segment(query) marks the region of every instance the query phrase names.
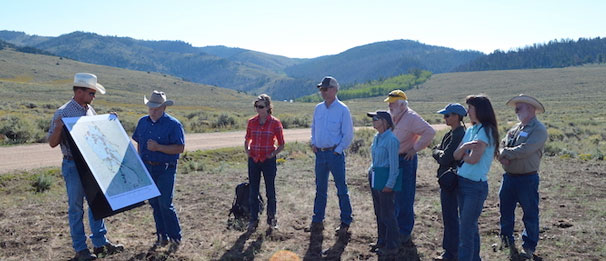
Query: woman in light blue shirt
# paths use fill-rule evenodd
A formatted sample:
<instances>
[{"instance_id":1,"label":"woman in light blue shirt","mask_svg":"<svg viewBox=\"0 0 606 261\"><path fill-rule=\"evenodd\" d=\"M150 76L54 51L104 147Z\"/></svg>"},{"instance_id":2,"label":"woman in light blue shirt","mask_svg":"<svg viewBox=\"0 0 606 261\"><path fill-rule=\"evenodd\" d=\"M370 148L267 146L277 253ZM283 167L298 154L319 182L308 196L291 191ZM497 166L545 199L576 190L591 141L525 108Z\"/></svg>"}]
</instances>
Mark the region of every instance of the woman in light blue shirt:
<instances>
[{"instance_id":1,"label":"woman in light blue shirt","mask_svg":"<svg viewBox=\"0 0 606 261\"><path fill-rule=\"evenodd\" d=\"M481 260L479 255L480 249L480 239L478 225L478 220L483 208L484 202L487 197L488 191L487 175L489 171L493 158L497 154L499 143L499 139L498 128L496 118L493 108L489 99L483 95L471 95L466 98L466 103L468 106L468 114L473 125L467 129L460 146L454 153L454 159L464 161L462 166L458 169L458 178L457 197L460 215L458 261L471 260Z\"/></svg>"},{"instance_id":2,"label":"woman in light blue shirt","mask_svg":"<svg viewBox=\"0 0 606 261\"><path fill-rule=\"evenodd\" d=\"M386 111L368 112L367 115L373 119L373 126L378 132L375 136L371 145L372 163L369 169L369 178L375 213L377 220L378 239L376 244L371 244L371 251L376 252L382 257L393 256L397 254L399 247L399 231L394 209L394 190L401 189L401 177L399 167L399 156L398 158L399 141L392 132L393 126L391 115Z\"/></svg>"}]
</instances>

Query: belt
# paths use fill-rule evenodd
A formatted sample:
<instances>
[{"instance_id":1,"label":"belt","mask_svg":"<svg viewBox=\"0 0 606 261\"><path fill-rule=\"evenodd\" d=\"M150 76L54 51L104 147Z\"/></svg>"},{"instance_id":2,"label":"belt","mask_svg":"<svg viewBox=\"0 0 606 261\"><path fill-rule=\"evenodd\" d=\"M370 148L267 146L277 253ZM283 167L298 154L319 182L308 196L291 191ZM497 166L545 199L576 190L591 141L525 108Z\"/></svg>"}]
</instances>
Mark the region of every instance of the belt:
<instances>
[{"instance_id":1,"label":"belt","mask_svg":"<svg viewBox=\"0 0 606 261\"><path fill-rule=\"evenodd\" d=\"M336 149L336 144L335 146L324 148L316 148L320 151L334 151L335 147Z\"/></svg>"},{"instance_id":2,"label":"belt","mask_svg":"<svg viewBox=\"0 0 606 261\"><path fill-rule=\"evenodd\" d=\"M507 172L508 175L517 176L523 176L537 174L537 171L532 171L534 172L521 173L517 174L515 173L511 173Z\"/></svg>"},{"instance_id":3,"label":"belt","mask_svg":"<svg viewBox=\"0 0 606 261\"><path fill-rule=\"evenodd\" d=\"M74 160L73 156L69 156L65 155L63 157L64 160Z\"/></svg>"},{"instance_id":4,"label":"belt","mask_svg":"<svg viewBox=\"0 0 606 261\"><path fill-rule=\"evenodd\" d=\"M174 163L170 163L158 162L148 161L146 160L142 162L146 163L145 164L153 166L160 166L162 165L167 167L171 166L169 167L174 167L178 164Z\"/></svg>"}]
</instances>

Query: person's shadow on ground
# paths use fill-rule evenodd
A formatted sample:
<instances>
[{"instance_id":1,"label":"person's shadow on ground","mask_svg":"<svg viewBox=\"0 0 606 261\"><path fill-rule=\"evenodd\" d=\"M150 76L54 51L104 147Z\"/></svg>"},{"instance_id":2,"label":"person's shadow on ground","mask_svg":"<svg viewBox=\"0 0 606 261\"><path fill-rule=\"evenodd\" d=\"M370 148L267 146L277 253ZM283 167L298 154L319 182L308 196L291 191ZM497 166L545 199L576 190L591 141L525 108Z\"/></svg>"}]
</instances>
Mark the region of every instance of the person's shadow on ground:
<instances>
[{"instance_id":1,"label":"person's shadow on ground","mask_svg":"<svg viewBox=\"0 0 606 261\"><path fill-rule=\"evenodd\" d=\"M351 233L349 232L345 232L347 233L340 233L337 235L337 239L333 245L333 246L323 252L324 260L341 260L341 256L349 242L351 237Z\"/></svg>"},{"instance_id":2,"label":"person's shadow on ground","mask_svg":"<svg viewBox=\"0 0 606 261\"><path fill-rule=\"evenodd\" d=\"M178 247L171 246L165 247L167 248L163 250L159 250L157 246L151 246L146 252L142 253L140 253L128 259L128 261L140 260L144 260L163 261L168 260L171 255L177 252L178 248Z\"/></svg>"},{"instance_id":3,"label":"person's shadow on ground","mask_svg":"<svg viewBox=\"0 0 606 261\"><path fill-rule=\"evenodd\" d=\"M412 240L409 240L401 245L400 249L396 255L388 256L378 256L378 260L383 261L419 261L421 260L418 254L418 251L416 246Z\"/></svg>"},{"instance_id":4,"label":"person's shadow on ground","mask_svg":"<svg viewBox=\"0 0 606 261\"><path fill-rule=\"evenodd\" d=\"M250 237L254 231L247 231L239 237L231 248L224 253L218 260L254 260L254 254L260 250L264 240L263 234L258 234L256 239L252 242L249 245L245 250L244 247L246 242Z\"/></svg>"},{"instance_id":5,"label":"person's shadow on ground","mask_svg":"<svg viewBox=\"0 0 606 261\"><path fill-rule=\"evenodd\" d=\"M322 245L324 238L323 234L323 230L318 231L312 230L310 234L310 236L309 245L304 257L303 260L321 260L322 258Z\"/></svg>"}]
</instances>

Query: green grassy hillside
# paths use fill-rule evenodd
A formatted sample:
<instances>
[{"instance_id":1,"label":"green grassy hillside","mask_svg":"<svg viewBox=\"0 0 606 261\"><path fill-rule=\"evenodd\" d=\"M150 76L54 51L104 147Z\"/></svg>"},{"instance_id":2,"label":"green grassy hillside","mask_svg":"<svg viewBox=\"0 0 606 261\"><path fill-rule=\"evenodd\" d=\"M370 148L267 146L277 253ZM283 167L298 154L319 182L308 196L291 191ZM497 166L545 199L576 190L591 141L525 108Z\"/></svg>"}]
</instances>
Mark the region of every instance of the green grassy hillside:
<instances>
[{"instance_id":1,"label":"green grassy hillside","mask_svg":"<svg viewBox=\"0 0 606 261\"><path fill-rule=\"evenodd\" d=\"M2 49L0 56L0 133L5 133L5 137L0 136L1 144L39 142L43 137L53 112L72 96L71 86L73 74L77 72L91 72L97 74L100 82L106 86L109 92L96 98L94 106L100 114L117 110L127 131L132 131L138 118L146 113L146 108L142 103L142 96L156 89L166 91L169 98L175 100L177 104L168 110L184 123L187 132L203 132L245 128L246 119L255 114L251 105L254 97L231 90L186 82L172 76L87 64L52 56L29 54ZM548 125L550 137L545 153L565 157L577 157L585 159L602 158L606 149L606 96L603 91L606 84L606 65L593 65L589 66L548 69L471 72L435 74L422 85L407 91L411 107L431 123L442 123L442 118L435 112L448 103L455 102L463 103L468 94L486 93L493 102L501 129L501 136L516 119L512 109L505 106L507 100L520 92L535 96L546 105L547 112L538 117ZM308 127L315 103L307 103L274 101L274 114L279 117L287 128ZM344 102L350 107L356 125L370 125L366 112L387 108L382 96L372 98L348 100ZM24 136L12 142L5 130Z\"/></svg>"},{"instance_id":2,"label":"green grassy hillside","mask_svg":"<svg viewBox=\"0 0 606 261\"><path fill-rule=\"evenodd\" d=\"M466 95L482 93L489 95L497 113L497 119L500 125L501 135L505 135L505 128L517 121L512 107L506 107L505 102L514 96L523 93L537 97L546 106L546 113L538 116L547 125L550 137L546 149L547 155L557 155L565 157L597 158L602 157L606 151L606 111L606 66L602 65L587 66L552 69L494 71L435 74L419 88L406 91L411 107L422 115L431 123L442 123L441 115L434 113L449 103L456 102L464 104ZM354 112L359 114L366 110L373 110L387 107L382 101L384 96L346 102Z\"/></svg>"},{"instance_id":3,"label":"green grassy hillside","mask_svg":"<svg viewBox=\"0 0 606 261\"><path fill-rule=\"evenodd\" d=\"M126 130L130 132L134 129L137 119L148 112L143 103L143 95L148 95L154 90L161 90L167 93L168 98L176 102L175 106L169 107L169 111L184 123L187 132L203 132L244 128L246 120L256 112L251 108L254 97L234 90L187 82L169 75L128 70L111 67L88 64L54 56L30 54L6 49L0 51L0 132L0 144L42 142L52 116L55 110L70 99L73 94L72 87L74 72L90 72L97 75L100 83L106 87L107 91L106 95L98 95L93 104L98 113L117 111ZM282 113L276 114L292 122L289 127L297 127L300 120L295 118L296 112L310 110L313 104L289 104L285 102L276 102L276 109Z\"/></svg>"}]
</instances>

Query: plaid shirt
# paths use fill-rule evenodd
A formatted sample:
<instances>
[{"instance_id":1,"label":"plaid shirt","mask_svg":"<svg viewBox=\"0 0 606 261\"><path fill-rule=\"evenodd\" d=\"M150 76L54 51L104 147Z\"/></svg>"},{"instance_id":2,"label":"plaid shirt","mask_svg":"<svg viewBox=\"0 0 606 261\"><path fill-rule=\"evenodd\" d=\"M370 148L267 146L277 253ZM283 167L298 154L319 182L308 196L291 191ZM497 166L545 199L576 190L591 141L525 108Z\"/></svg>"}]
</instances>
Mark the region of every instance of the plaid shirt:
<instances>
[{"instance_id":1,"label":"plaid shirt","mask_svg":"<svg viewBox=\"0 0 606 261\"><path fill-rule=\"evenodd\" d=\"M89 105L83 107L80 105L72 98L70 101L60 107L55 113L51 121L50 127L47 135L47 139L53 134L55 127L55 120L60 116L63 118L72 117L91 116L96 114L95 110ZM60 145L61 150L63 155L71 157L73 156L70 147L69 148L67 133L62 132L61 136Z\"/></svg>"},{"instance_id":2,"label":"plaid shirt","mask_svg":"<svg viewBox=\"0 0 606 261\"><path fill-rule=\"evenodd\" d=\"M270 115L269 116L263 125L260 124L258 115L248 119L247 130L245 140L249 147L249 151L251 156L255 162L261 162L265 160L269 154L276 150L275 142L277 139L278 145L284 145L284 141L282 127L280 120Z\"/></svg>"}]
</instances>

